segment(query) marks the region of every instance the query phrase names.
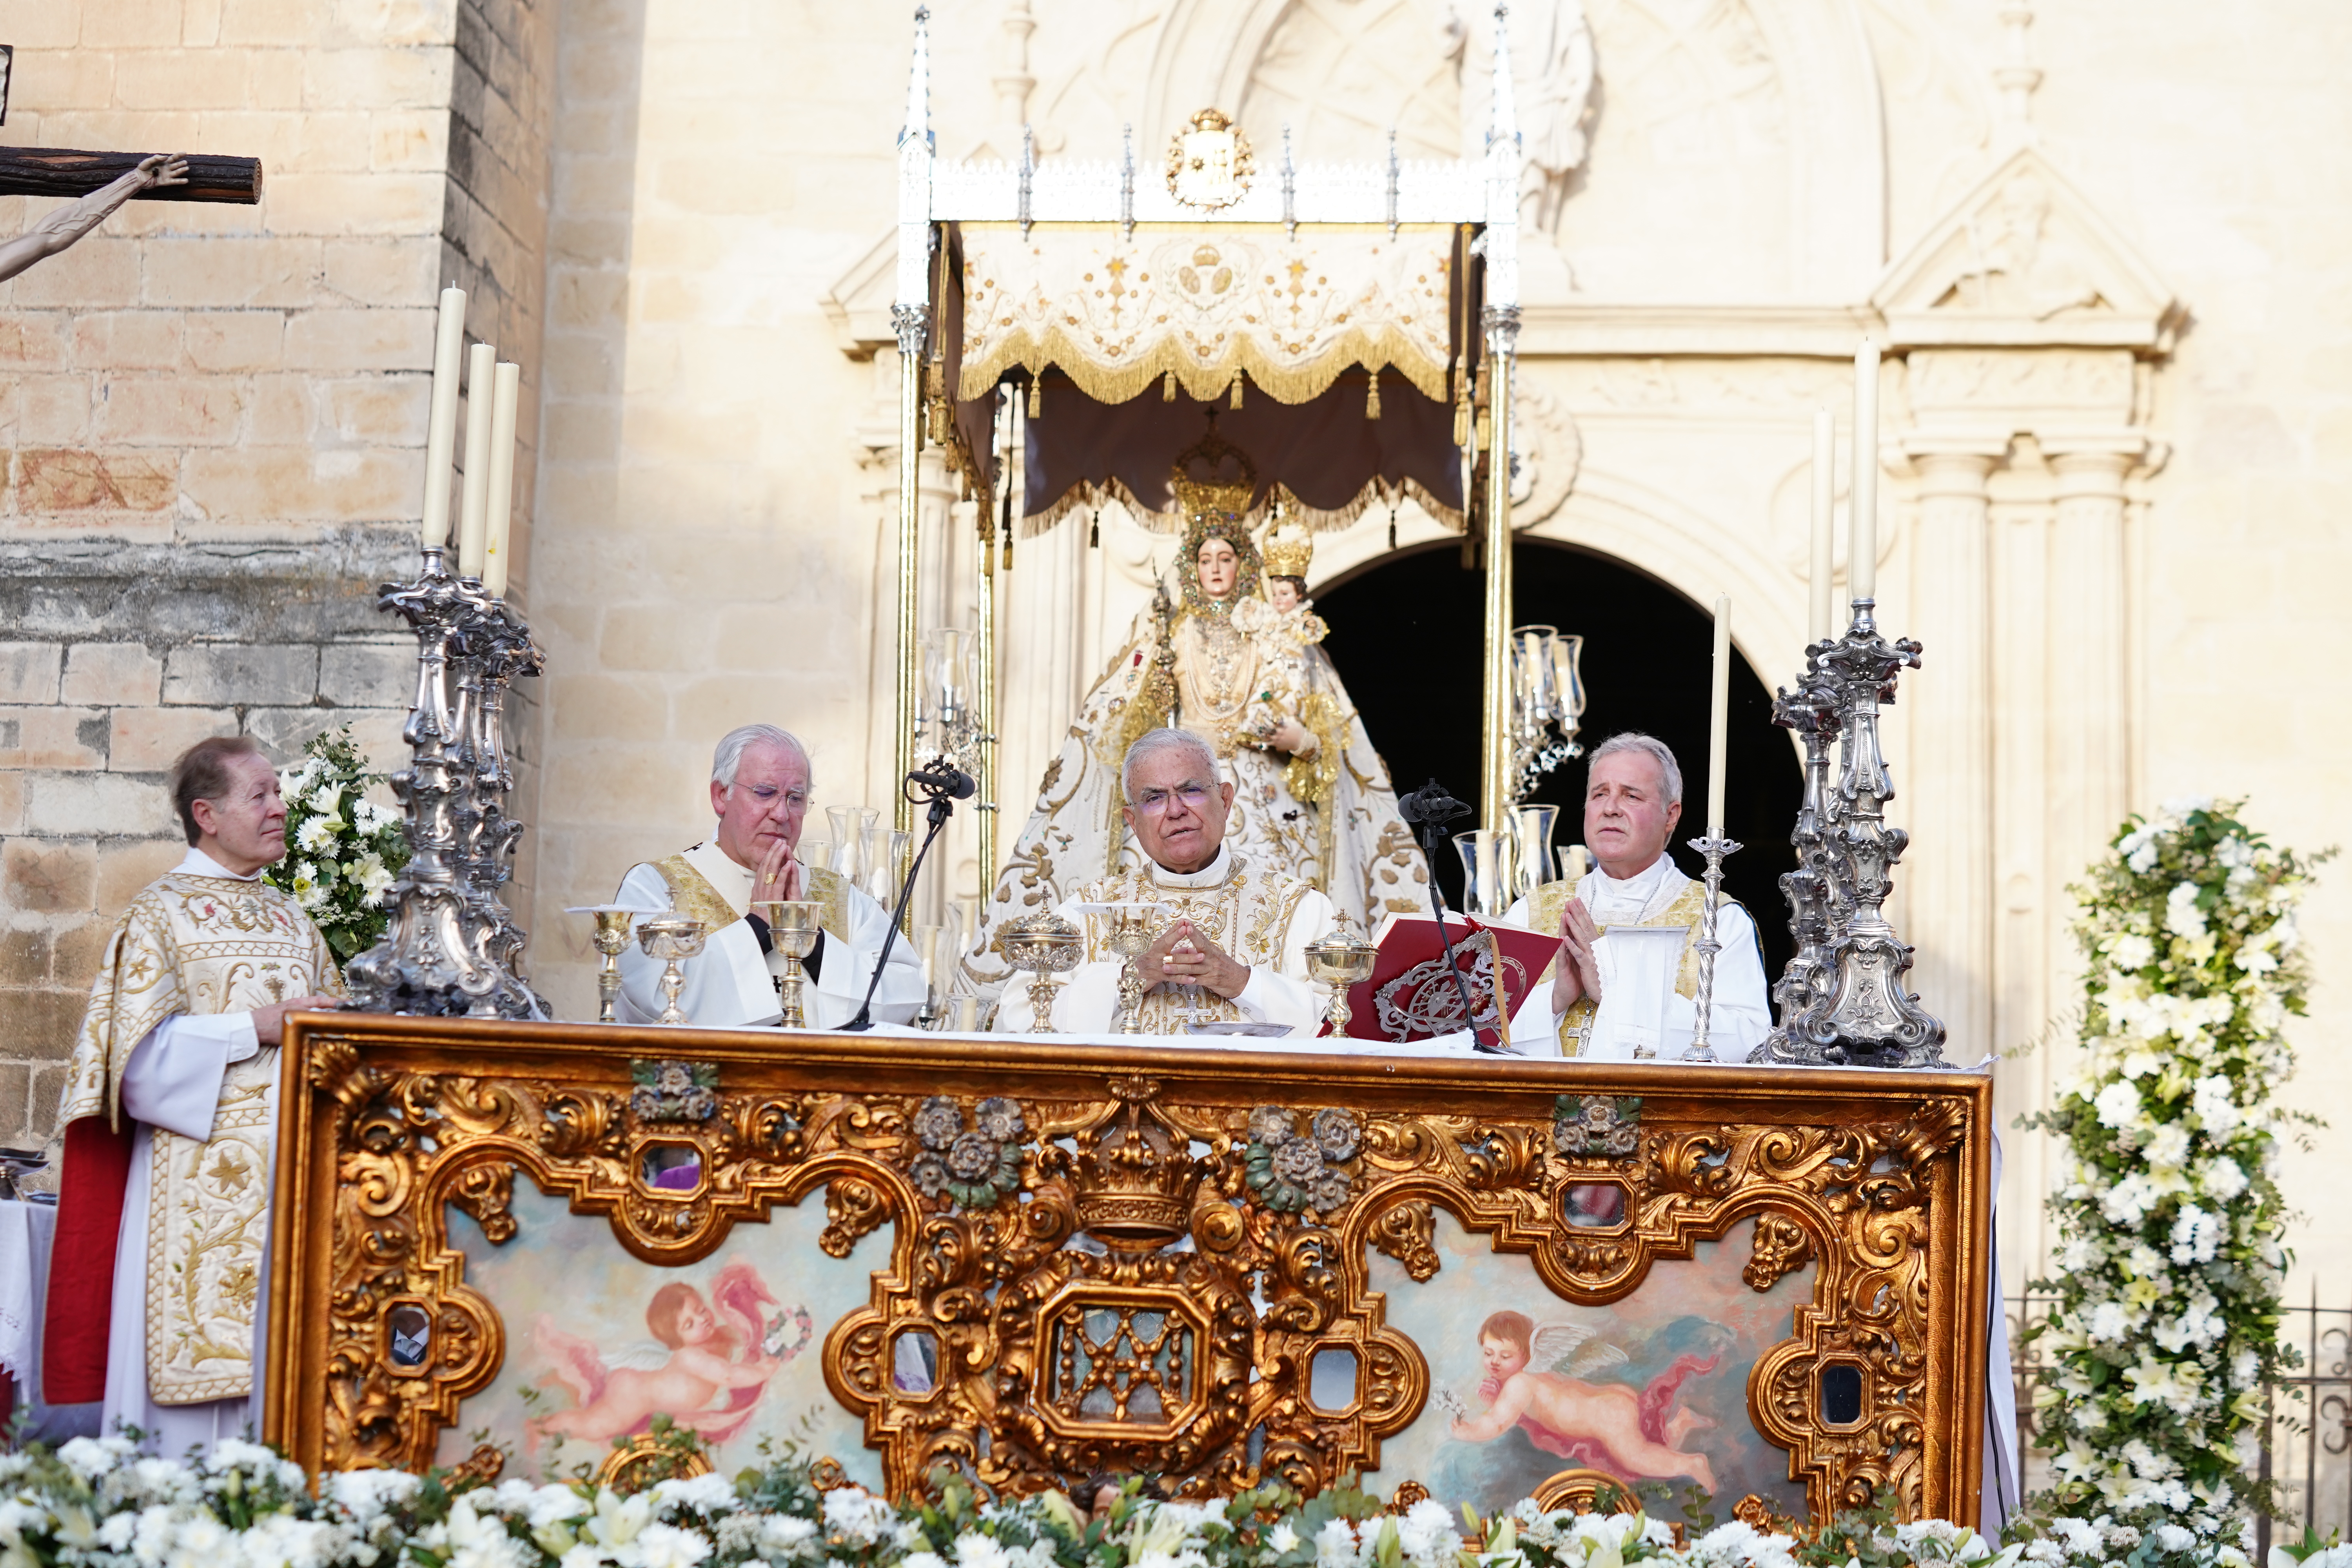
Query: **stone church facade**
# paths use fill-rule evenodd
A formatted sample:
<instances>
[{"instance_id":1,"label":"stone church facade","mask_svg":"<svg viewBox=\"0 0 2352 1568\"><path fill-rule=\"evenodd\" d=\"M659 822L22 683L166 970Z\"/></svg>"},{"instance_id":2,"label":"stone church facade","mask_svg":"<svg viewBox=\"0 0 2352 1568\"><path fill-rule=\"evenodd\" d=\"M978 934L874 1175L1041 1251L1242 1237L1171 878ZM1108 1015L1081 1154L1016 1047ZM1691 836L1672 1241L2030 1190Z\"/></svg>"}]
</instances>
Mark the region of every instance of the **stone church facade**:
<instances>
[{"instance_id":1,"label":"stone church facade","mask_svg":"<svg viewBox=\"0 0 2352 1568\"><path fill-rule=\"evenodd\" d=\"M348 719L379 761L394 757L409 654L371 600L414 541L435 292L452 279L470 290L469 329L524 367L517 589L550 658L515 726L525 762L520 888L539 983L573 1016L593 1004L584 938L560 911L606 895L627 865L698 837L709 740L753 718L788 723L814 742L821 802L886 805L897 425L888 226L910 24L898 7L669 0L0 0L0 40L16 44L10 142L254 153L269 171L259 208L142 206L0 291L6 489L0 497L0 1142L47 1136L67 1044L107 924L130 891L177 856L159 771L190 739L242 727L281 752ZM1916 982L1967 1060L2045 1037L2071 1005L2068 884L2126 812L2179 795L2251 795L2253 821L2298 847L2336 839L2352 769L2338 690L2352 474L2351 39L2328 5L1881 0L1523 0L1512 7L1528 149L1522 529L1622 559L1697 600L1735 596L1741 649L1769 683L1792 674L1801 644L1811 411L1845 405L1846 361L1864 333L1885 344L1881 624L1927 647L1887 730L1911 852L1898 878L1898 925L1921 949ZM941 155L1085 157L1152 147L1203 104L1314 159L1456 154L1483 116L1487 19L1450 0L982 0L934 19L931 113ZM1146 595L1158 540L1109 513L1021 545L1005 613L1004 797L1014 818L1071 710ZM971 526L943 474L927 465L924 625L971 624ZM2303 1269L2341 1292L2352 1230L2315 1156L2287 1153ZM2296 1035L2307 1104L2352 1089L2351 1015L2326 982ZM2049 1168L2017 1137L2005 1187L2010 1257L2039 1254ZM2044 1104L2068 1054L2049 1042L1998 1068L2010 1111ZM2322 973L2352 931L2352 896L2324 880L2305 923ZM1386 518L1371 516L1318 552L1324 581L1386 553ZM0 232L20 232L33 203L5 199Z\"/></svg>"}]
</instances>

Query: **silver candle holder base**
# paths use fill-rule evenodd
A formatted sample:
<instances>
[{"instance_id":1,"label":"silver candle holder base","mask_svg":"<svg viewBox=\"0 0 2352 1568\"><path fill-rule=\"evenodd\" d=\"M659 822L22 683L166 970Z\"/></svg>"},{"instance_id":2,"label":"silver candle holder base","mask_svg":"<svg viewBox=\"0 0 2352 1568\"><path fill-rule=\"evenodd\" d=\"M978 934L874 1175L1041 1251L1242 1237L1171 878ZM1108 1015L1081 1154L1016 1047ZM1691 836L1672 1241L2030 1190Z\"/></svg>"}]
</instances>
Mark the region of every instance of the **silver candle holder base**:
<instances>
[{"instance_id":1,"label":"silver candle holder base","mask_svg":"<svg viewBox=\"0 0 2352 1568\"><path fill-rule=\"evenodd\" d=\"M1697 958L1693 1037L1682 1058L1685 1062L1710 1063L1720 1060L1710 1046L1709 1037L1717 958L1722 947L1717 937L1724 859L1743 847L1727 837L1711 835L1688 841L1691 847L1706 857L1705 889L1696 950Z\"/></svg>"}]
</instances>

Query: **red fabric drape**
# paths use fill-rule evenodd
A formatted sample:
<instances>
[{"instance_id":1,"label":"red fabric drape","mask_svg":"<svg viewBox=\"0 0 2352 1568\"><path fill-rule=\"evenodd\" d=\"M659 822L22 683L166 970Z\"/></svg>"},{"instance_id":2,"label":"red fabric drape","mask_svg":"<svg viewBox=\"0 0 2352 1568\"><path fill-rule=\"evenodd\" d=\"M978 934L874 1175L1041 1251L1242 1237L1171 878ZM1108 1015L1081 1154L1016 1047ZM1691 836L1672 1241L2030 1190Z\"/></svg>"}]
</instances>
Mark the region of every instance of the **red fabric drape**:
<instances>
[{"instance_id":1,"label":"red fabric drape","mask_svg":"<svg viewBox=\"0 0 2352 1568\"><path fill-rule=\"evenodd\" d=\"M51 1405L93 1402L104 1397L117 1248L133 1140L129 1122L111 1130L102 1117L86 1117L70 1123L65 1131L59 1211L51 1258L42 1352L43 1398Z\"/></svg>"}]
</instances>

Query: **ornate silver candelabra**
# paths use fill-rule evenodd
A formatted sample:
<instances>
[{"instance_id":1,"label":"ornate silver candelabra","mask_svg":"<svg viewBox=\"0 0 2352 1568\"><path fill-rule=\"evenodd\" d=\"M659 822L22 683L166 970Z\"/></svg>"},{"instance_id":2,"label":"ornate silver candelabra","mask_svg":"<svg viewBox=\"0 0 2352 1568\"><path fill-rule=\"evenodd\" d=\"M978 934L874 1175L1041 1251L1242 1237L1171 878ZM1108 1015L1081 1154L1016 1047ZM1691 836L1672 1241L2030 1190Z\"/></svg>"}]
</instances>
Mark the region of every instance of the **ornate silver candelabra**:
<instances>
[{"instance_id":1,"label":"ornate silver candelabra","mask_svg":"<svg viewBox=\"0 0 2352 1568\"><path fill-rule=\"evenodd\" d=\"M1803 792L1791 839L1798 867L1779 879L1790 911L1790 927L1796 946L1793 955L1771 991L1780 1021L1749 1059L1789 1060L1787 1026L1813 1003L1824 979L1835 973L1828 949L1832 924L1832 901L1836 886L1827 832L1833 816L1830 776L1832 745L1844 723L1843 694L1822 671L1819 658L1835 644L1826 640L1807 648L1807 667L1794 692L1784 689L1776 693L1773 723L1797 732L1806 752Z\"/></svg>"},{"instance_id":2,"label":"ornate silver candelabra","mask_svg":"<svg viewBox=\"0 0 2352 1568\"><path fill-rule=\"evenodd\" d=\"M523 825L508 818L503 803L514 782L503 741L504 700L513 679L540 673L544 660L521 617L474 579L451 576L443 549L427 547L417 580L383 585L378 607L407 619L419 643L418 684L403 737L412 748L410 764L391 775L391 787L403 805L412 858L392 889L393 917L386 936L346 968L352 1008L374 1012L531 1019L549 1016L545 1003L518 973L527 937L501 897Z\"/></svg>"},{"instance_id":3,"label":"ornate silver candelabra","mask_svg":"<svg viewBox=\"0 0 2352 1568\"><path fill-rule=\"evenodd\" d=\"M1709 1043L1716 959L1722 948L1717 937L1723 859L1741 847L1739 842L1711 835L1690 840L1690 846L1706 858L1703 879L1706 889L1696 951L1697 955L1693 1038L1682 1059L1694 1062L1714 1062L1718 1060Z\"/></svg>"},{"instance_id":4,"label":"ornate silver candelabra","mask_svg":"<svg viewBox=\"0 0 2352 1568\"><path fill-rule=\"evenodd\" d=\"M1873 600L1856 599L1851 627L1842 638L1810 650L1808 679L1794 700L1783 695L1782 706L1808 736L1808 795L1815 817L1811 838L1801 811L1797 836L1801 867L1783 885L1802 875L1811 880L1790 887L1792 924L1809 968L1775 987L1784 1007L1780 1024L1748 1059L1808 1064L1839 1063L1899 1068L1943 1068L1944 1025L1924 1010L1904 983L1914 951L1900 941L1884 912L1894 867L1907 846L1907 833L1885 825L1885 805L1895 795L1879 742L1879 709L1893 700L1900 669L1919 666L1920 645L1907 638L1889 644L1875 628ZM1837 784L1829 790L1824 755L1830 730L1840 735ZM1810 959L1801 947L1816 931Z\"/></svg>"}]
</instances>

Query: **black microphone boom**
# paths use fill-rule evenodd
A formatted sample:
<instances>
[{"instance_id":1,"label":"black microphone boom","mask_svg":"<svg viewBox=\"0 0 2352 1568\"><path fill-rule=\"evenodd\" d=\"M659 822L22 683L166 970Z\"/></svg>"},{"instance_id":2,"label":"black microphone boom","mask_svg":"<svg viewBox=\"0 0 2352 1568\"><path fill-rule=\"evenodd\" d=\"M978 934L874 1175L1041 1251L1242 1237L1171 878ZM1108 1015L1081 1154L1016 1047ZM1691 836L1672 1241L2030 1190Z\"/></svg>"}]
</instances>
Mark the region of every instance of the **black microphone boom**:
<instances>
[{"instance_id":1,"label":"black microphone boom","mask_svg":"<svg viewBox=\"0 0 2352 1568\"><path fill-rule=\"evenodd\" d=\"M1450 939L1435 868L1437 856L1444 842L1444 824L1471 815L1471 808L1432 778L1421 788L1399 799L1399 810L1404 821L1416 826L1424 854L1430 865L1430 890L1444 953L1455 984L1475 1051L1491 1054L1507 1054L1508 1020L1502 1016L1504 994L1498 985L1496 992L1497 1027L1496 1046L1489 1047L1481 1042L1466 981Z\"/></svg>"},{"instance_id":2,"label":"black microphone boom","mask_svg":"<svg viewBox=\"0 0 2352 1568\"><path fill-rule=\"evenodd\" d=\"M976 783L971 775L950 765L940 765L929 770L919 770L908 773L906 781L931 794L946 795L956 800L970 799L976 792Z\"/></svg>"},{"instance_id":3,"label":"black microphone boom","mask_svg":"<svg viewBox=\"0 0 2352 1568\"><path fill-rule=\"evenodd\" d=\"M910 772L906 782L923 790L929 797L928 830L908 869L888 929L859 1012L844 1028L848 1031L863 1031L872 1028L871 1003L887 963L925 856L951 815L953 800L969 798L977 788L971 777L941 758L930 769Z\"/></svg>"}]
</instances>

